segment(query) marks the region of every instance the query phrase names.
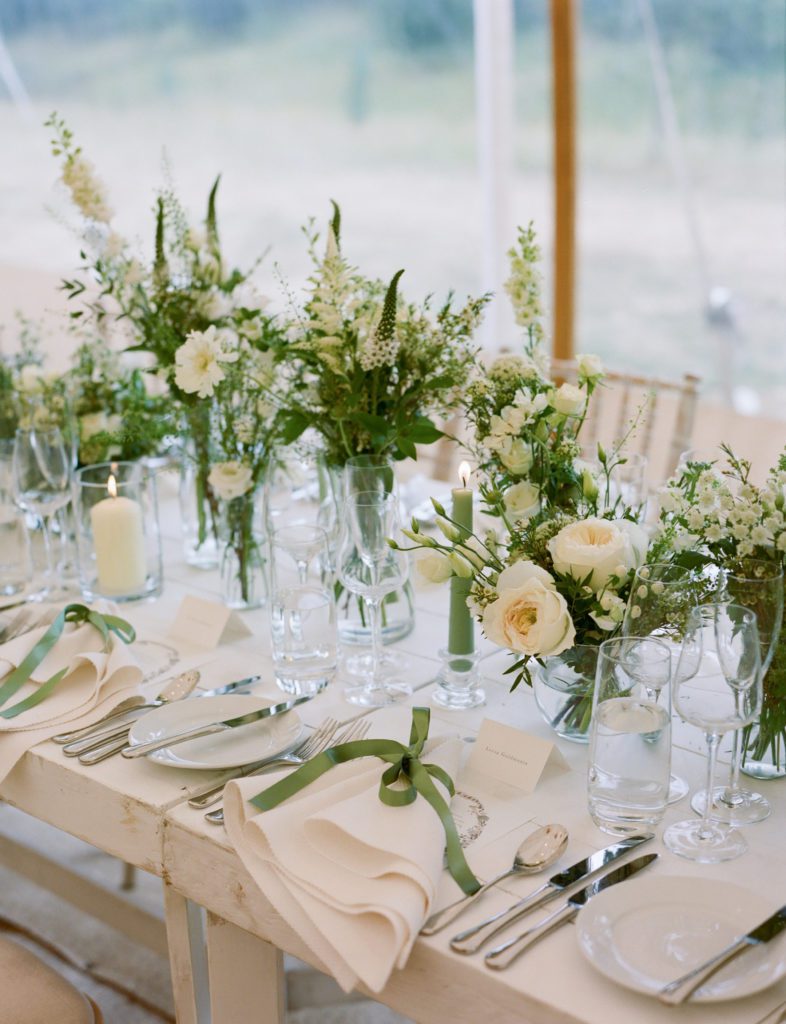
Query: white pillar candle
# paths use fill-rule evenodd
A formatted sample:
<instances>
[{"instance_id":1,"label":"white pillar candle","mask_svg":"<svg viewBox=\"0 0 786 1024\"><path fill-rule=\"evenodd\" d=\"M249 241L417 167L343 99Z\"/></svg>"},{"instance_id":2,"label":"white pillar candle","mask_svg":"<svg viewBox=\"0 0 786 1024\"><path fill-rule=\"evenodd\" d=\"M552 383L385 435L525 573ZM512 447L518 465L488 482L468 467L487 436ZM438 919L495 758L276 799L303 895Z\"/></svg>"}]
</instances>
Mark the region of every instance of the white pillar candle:
<instances>
[{"instance_id":1,"label":"white pillar candle","mask_svg":"<svg viewBox=\"0 0 786 1024\"><path fill-rule=\"evenodd\" d=\"M99 590L103 595L119 595L136 593L142 590L147 576L142 510L138 502L123 496L118 496L115 478L110 474L107 484L109 496L95 504L90 511Z\"/></svg>"}]
</instances>

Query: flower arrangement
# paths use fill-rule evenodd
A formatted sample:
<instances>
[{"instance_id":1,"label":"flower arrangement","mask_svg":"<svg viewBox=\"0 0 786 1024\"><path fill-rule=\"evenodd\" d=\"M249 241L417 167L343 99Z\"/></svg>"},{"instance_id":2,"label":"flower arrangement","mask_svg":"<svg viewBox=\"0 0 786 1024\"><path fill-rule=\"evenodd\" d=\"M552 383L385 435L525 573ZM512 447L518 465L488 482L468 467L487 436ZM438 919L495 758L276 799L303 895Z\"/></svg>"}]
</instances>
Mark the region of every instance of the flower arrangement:
<instances>
[{"instance_id":1,"label":"flower arrangement","mask_svg":"<svg viewBox=\"0 0 786 1024\"><path fill-rule=\"evenodd\" d=\"M658 527L653 543L662 559L670 558L679 564L698 569L708 565L734 571L749 558L772 561L786 569L786 449L761 487L751 482L751 462L737 457L729 446L721 444L717 460L686 462L661 491ZM786 774L786 623L784 619L771 664L764 680L764 698L759 722L743 732L743 756L748 762L761 763L769 756L774 774Z\"/></svg>"},{"instance_id":2,"label":"flower arrangement","mask_svg":"<svg viewBox=\"0 0 786 1024\"><path fill-rule=\"evenodd\" d=\"M322 436L327 463L341 467L350 456L361 454L389 454L393 459L416 458L416 444L430 444L443 435L433 420L448 416L458 405L460 393L475 364L476 351L472 339L489 296L468 300L460 310L454 310L451 295L434 314L429 299L419 306L404 300L399 291L400 270L387 283L366 277L349 264L342 251L340 209L334 202L334 215L329 225L324 253L318 254L319 235L310 227L305 230L314 267L309 283L308 298L301 310L294 309L286 355L292 379L283 422L283 440L289 444L311 427Z\"/></svg>"}]
</instances>

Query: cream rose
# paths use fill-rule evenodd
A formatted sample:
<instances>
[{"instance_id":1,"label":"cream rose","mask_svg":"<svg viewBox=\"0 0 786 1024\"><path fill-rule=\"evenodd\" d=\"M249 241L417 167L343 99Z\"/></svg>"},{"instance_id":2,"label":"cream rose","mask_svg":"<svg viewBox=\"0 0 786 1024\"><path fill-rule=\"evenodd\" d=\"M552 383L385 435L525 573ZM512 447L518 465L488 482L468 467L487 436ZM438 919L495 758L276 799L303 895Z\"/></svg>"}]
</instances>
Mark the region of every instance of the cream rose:
<instances>
[{"instance_id":1,"label":"cream rose","mask_svg":"<svg viewBox=\"0 0 786 1024\"><path fill-rule=\"evenodd\" d=\"M581 378L589 380L598 378L603 376L605 371L601 360L599 356L595 354L580 354L576 357L578 373Z\"/></svg>"},{"instance_id":2,"label":"cream rose","mask_svg":"<svg viewBox=\"0 0 786 1024\"><path fill-rule=\"evenodd\" d=\"M511 517L519 521L529 519L540 510L540 497L538 488L528 481L522 481L507 489L504 495L504 502L506 510Z\"/></svg>"},{"instance_id":3,"label":"cream rose","mask_svg":"<svg viewBox=\"0 0 786 1024\"><path fill-rule=\"evenodd\" d=\"M575 629L564 598L557 592L555 582L549 573L530 561L521 561L504 570L497 580L497 599L484 608L480 622L488 639L502 647L530 656L548 656L558 654L572 646L575 640Z\"/></svg>"},{"instance_id":4,"label":"cream rose","mask_svg":"<svg viewBox=\"0 0 786 1024\"><path fill-rule=\"evenodd\" d=\"M253 480L252 469L236 461L228 461L213 465L208 476L208 482L218 496L223 499L228 501L243 495L251 489Z\"/></svg>"},{"instance_id":5,"label":"cream rose","mask_svg":"<svg viewBox=\"0 0 786 1024\"><path fill-rule=\"evenodd\" d=\"M564 383L553 393L551 401L556 411L566 416L576 416L580 414L584 407L586 399L584 391L575 385L568 383Z\"/></svg>"},{"instance_id":6,"label":"cream rose","mask_svg":"<svg viewBox=\"0 0 786 1024\"><path fill-rule=\"evenodd\" d=\"M639 526L627 520L608 520L597 518L588 518L568 525L547 543L556 572L582 581L589 576L589 584L595 592L601 591L607 584L612 575L623 576L631 569L636 568L644 562L648 543L647 533Z\"/></svg>"},{"instance_id":7,"label":"cream rose","mask_svg":"<svg viewBox=\"0 0 786 1024\"><path fill-rule=\"evenodd\" d=\"M531 468L533 463L533 456L532 447L519 438L506 438L497 447L497 453L500 460L507 470L511 473L518 476L525 476Z\"/></svg>"}]
</instances>

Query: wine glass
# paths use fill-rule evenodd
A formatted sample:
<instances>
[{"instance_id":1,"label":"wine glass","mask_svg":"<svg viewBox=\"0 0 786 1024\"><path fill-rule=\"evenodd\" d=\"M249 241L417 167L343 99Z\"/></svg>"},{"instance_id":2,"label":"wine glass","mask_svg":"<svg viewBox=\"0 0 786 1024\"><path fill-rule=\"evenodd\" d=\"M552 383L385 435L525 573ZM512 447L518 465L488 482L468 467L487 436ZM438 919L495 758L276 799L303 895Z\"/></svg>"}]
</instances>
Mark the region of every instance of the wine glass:
<instances>
[{"instance_id":1,"label":"wine glass","mask_svg":"<svg viewBox=\"0 0 786 1024\"><path fill-rule=\"evenodd\" d=\"M751 558L743 558L722 573L722 597L755 612L761 650L762 680L766 674L775 652L783 617L784 590L783 571L777 561ZM748 824L763 820L771 814L771 806L765 797L759 793L740 788L740 772L742 756L742 730L734 732L729 785L717 787L713 792L712 816L736 825ZM695 794L691 802L692 808L702 815L707 796L706 792L702 791Z\"/></svg>"},{"instance_id":2,"label":"wine glass","mask_svg":"<svg viewBox=\"0 0 786 1024\"><path fill-rule=\"evenodd\" d=\"M693 572L676 564L666 563L651 563L636 570L624 616L621 631L622 636L650 636L661 640L669 647L675 664L690 613L698 605L696 577ZM687 781L672 773L670 779L668 803L675 803L685 797L689 790ZM659 692L650 685L650 699L657 703Z\"/></svg>"},{"instance_id":3,"label":"wine glass","mask_svg":"<svg viewBox=\"0 0 786 1024\"><path fill-rule=\"evenodd\" d=\"M374 490L356 492L345 499L345 522L339 557L339 579L348 590L363 599L370 628L371 646L364 683L344 688L347 701L367 707L381 707L406 698L412 691L410 686L390 676L382 662L381 605L385 596L403 585L408 575L407 554L389 547L388 539L396 536L399 524L398 503L395 495Z\"/></svg>"},{"instance_id":4,"label":"wine glass","mask_svg":"<svg viewBox=\"0 0 786 1024\"><path fill-rule=\"evenodd\" d=\"M264 513L267 532L270 536L285 526L306 525L323 529L328 539L325 573L335 572L335 559L340 529L338 507L341 496L337 491L336 481L327 464L323 452L309 447L292 445L275 449L269 460L265 476L264 493Z\"/></svg>"},{"instance_id":5,"label":"wine glass","mask_svg":"<svg viewBox=\"0 0 786 1024\"><path fill-rule=\"evenodd\" d=\"M44 585L38 596L39 599L51 598L55 593L54 581L56 577L53 558L50 525L51 517L70 501L70 484L73 468L71 453L59 428L46 428L26 427L17 429L15 437L13 462L14 498L21 509L40 518L45 558Z\"/></svg>"},{"instance_id":6,"label":"wine glass","mask_svg":"<svg viewBox=\"0 0 786 1024\"><path fill-rule=\"evenodd\" d=\"M755 721L761 706L761 654L755 614L739 605L730 603L701 604L690 614L674 678L673 693L674 703L681 719L704 730L708 748L706 792L712 793L719 740L726 732L743 727ZM693 818L673 824L664 832L663 841L677 855L703 863L714 863L735 858L747 850L747 844L741 833L726 822L713 820L711 802L707 801L702 819Z\"/></svg>"},{"instance_id":7,"label":"wine glass","mask_svg":"<svg viewBox=\"0 0 786 1024\"><path fill-rule=\"evenodd\" d=\"M295 563L298 576L298 583L304 587L308 582L309 570L312 560L318 555L322 556L321 562L326 559L328 548L328 537L326 531L318 526L314 526L303 523L296 523L291 525L277 527L274 532L273 537L275 545L287 552Z\"/></svg>"}]
</instances>

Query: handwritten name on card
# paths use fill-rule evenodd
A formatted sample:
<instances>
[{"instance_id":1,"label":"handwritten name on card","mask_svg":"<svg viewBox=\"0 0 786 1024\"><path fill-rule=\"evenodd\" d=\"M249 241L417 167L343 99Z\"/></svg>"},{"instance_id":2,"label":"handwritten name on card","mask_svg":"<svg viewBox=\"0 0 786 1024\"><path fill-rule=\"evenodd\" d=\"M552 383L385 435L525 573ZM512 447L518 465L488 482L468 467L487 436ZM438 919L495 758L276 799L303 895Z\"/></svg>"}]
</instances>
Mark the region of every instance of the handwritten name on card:
<instances>
[{"instance_id":1,"label":"handwritten name on card","mask_svg":"<svg viewBox=\"0 0 786 1024\"><path fill-rule=\"evenodd\" d=\"M223 639L248 635L250 631L241 618L233 611L222 604L193 596L188 595L183 598L169 634L174 639L179 639L193 646L206 650L211 650L217 647Z\"/></svg>"},{"instance_id":2,"label":"handwritten name on card","mask_svg":"<svg viewBox=\"0 0 786 1024\"><path fill-rule=\"evenodd\" d=\"M530 735L505 724L486 718L482 724L470 756L469 768L520 789L528 794L534 791L548 762L563 768L568 766L554 743L539 737Z\"/></svg>"}]
</instances>

